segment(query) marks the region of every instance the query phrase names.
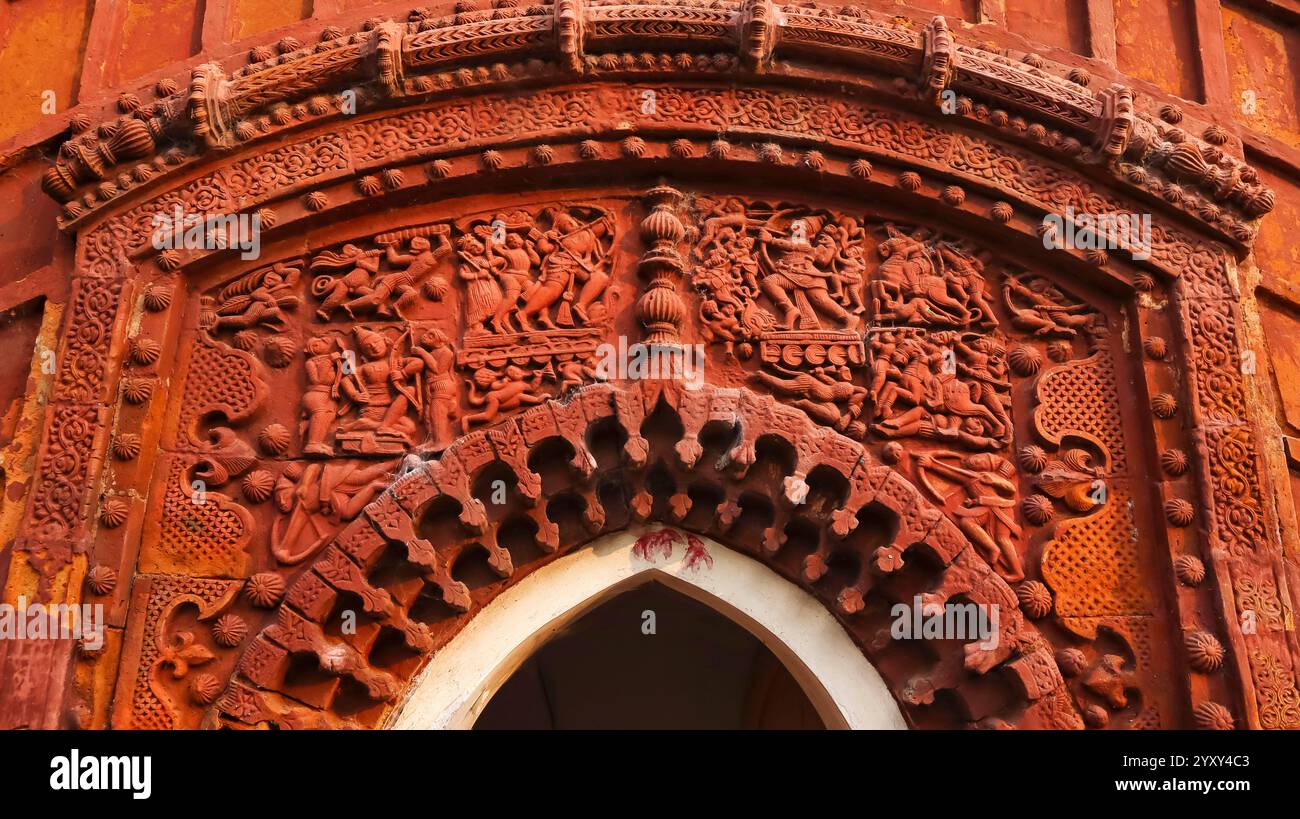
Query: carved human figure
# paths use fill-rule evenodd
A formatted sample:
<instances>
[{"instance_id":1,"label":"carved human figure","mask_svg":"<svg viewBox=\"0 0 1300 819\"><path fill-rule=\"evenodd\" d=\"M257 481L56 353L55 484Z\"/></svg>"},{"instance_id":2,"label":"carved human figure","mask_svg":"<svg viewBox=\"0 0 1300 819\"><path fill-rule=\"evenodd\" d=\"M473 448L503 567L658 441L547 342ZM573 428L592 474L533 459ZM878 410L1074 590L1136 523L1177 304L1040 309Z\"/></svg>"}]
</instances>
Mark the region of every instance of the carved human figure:
<instances>
[{"instance_id":1,"label":"carved human figure","mask_svg":"<svg viewBox=\"0 0 1300 819\"><path fill-rule=\"evenodd\" d=\"M813 242L797 236L789 238L778 237L766 228L759 231L762 265L766 273L760 283L763 293L783 311L782 325L787 329L816 329L820 326L814 311L830 317L849 330L857 329L859 318L845 310L830 294L830 269L838 251L832 236L821 232ZM782 255L773 260L769 247L782 251ZM813 310L801 310L798 302L807 302Z\"/></svg>"},{"instance_id":2,"label":"carved human figure","mask_svg":"<svg viewBox=\"0 0 1300 819\"><path fill-rule=\"evenodd\" d=\"M599 370L579 359L562 362L557 368L557 375L559 383L558 390L561 396L570 389L590 382L600 377Z\"/></svg>"},{"instance_id":3,"label":"carved human figure","mask_svg":"<svg viewBox=\"0 0 1300 819\"><path fill-rule=\"evenodd\" d=\"M751 224L757 224L757 220L751 220L748 216L744 203L733 197L725 200L715 208L711 216L704 221L698 245L703 254L729 246L736 236L743 235Z\"/></svg>"},{"instance_id":4,"label":"carved human figure","mask_svg":"<svg viewBox=\"0 0 1300 819\"><path fill-rule=\"evenodd\" d=\"M417 356L403 356L398 353L398 344L391 345L381 333L358 327L355 332L363 360L351 376L344 375L340 383L343 395L360 409L359 416L346 426L346 431L372 431L381 436L403 439L410 442L417 423L407 415L412 406L418 411L422 408L418 375L425 363ZM408 383L413 377L415 381L414 388Z\"/></svg>"},{"instance_id":5,"label":"carved human figure","mask_svg":"<svg viewBox=\"0 0 1300 819\"><path fill-rule=\"evenodd\" d=\"M1002 456L987 452L963 456L956 464L948 461L957 457L949 454L920 453L915 456L915 464L924 486L935 499L944 503L948 501L931 484L928 477L931 473L957 483L965 496L962 506L953 511L957 524L983 554L990 566L1009 582L1021 581L1025 575L1017 544L1022 530L1014 518L1016 487L1012 480L1015 474L1015 467Z\"/></svg>"},{"instance_id":6,"label":"carved human figure","mask_svg":"<svg viewBox=\"0 0 1300 819\"><path fill-rule=\"evenodd\" d=\"M516 232L508 232L505 236L503 245L498 245L489 239L486 243L487 256L499 256L505 263L498 271L503 293L491 320L498 332L513 332L515 328L511 323L510 315L519 311L518 300L531 277L532 268L541 265L541 258L535 249L523 236Z\"/></svg>"},{"instance_id":7,"label":"carved human figure","mask_svg":"<svg viewBox=\"0 0 1300 819\"><path fill-rule=\"evenodd\" d=\"M916 434L922 438L937 440L950 445L957 445L970 450L996 450L1005 446L1007 442L1004 438L994 438L989 435L989 430L982 419L971 416L964 417L937 414L928 419L921 420L916 427Z\"/></svg>"},{"instance_id":8,"label":"carved human figure","mask_svg":"<svg viewBox=\"0 0 1300 819\"><path fill-rule=\"evenodd\" d=\"M832 286L832 296L850 312L855 314L862 313L865 309L863 298L863 287L865 280L866 262L861 244L857 242L843 243L836 258L835 273L831 278Z\"/></svg>"},{"instance_id":9,"label":"carved human figure","mask_svg":"<svg viewBox=\"0 0 1300 819\"><path fill-rule=\"evenodd\" d=\"M423 361L427 399L425 403L425 416L436 447L445 447L454 437L454 423L459 416L459 397L458 380L455 374L455 354L446 335L439 329L431 329L423 335L412 349L412 353Z\"/></svg>"},{"instance_id":10,"label":"carved human figure","mask_svg":"<svg viewBox=\"0 0 1300 819\"><path fill-rule=\"evenodd\" d=\"M351 268L341 276L321 275L313 284L313 290L323 300L315 315L323 322L332 321L335 311L342 307L351 315L347 305L351 298L371 293L370 283L373 277L379 273L380 251L374 250L367 251L353 244L347 244L337 253L327 251L317 254L310 266L311 271Z\"/></svg>"},{"instance_id":11,"label":"carved human figure","mask_svg":"<svg viewBox=\"0 0 1300 819\"><path fill-rule=\"evenodd\" d=\"M996 441L1003 430L994 414L987 408L971 399L971 385L952 375L943 374L934 379L940 388L938 394L927 392L921 403L878 423L875 429L881 435L892 438L909 437L933 430L925 425L927 421L938 426L945 426L939 419L947 415L973 419L983 434Z\"/></svg>"},{"instance_id":12,"label":"carved human figure","mask_svg":"<svg viewBox=\"0 0 1300 819\"><path fill-rule=\"evenodd\" d=\"M280 564L291 565L310 557L334 535L344 523L353 519L392 482L397 462L393 460L373 461L343 459L305 464L291 462L285 466L273 489L273 502L280 513L271 526L271 551Z\"/></svg>"},{"instance_id":13,"label":"carved human figure","mask_svg":"<svg viewBox=\"0 0 1300 819\"><path fill-rule=\"evenodd\" d=\"M757 264L748 248L752 248L753 240L746 237L732 237L724 246L714 248L695 269L692 278L693 284L700 293L700 315L707 340L721 339L725 345L727 354L732 356L735 342L757 338L775 326L774 317L755 303L754 299L760 292L757 275ZM728 248L740 248L738 255Z\"/></svg>"},{"instance_id":14,"label":"carved human figure","mask_svg":"<svg viewBox=\"0 0 1300 819\"><path fill-rule=\"evenodd\" d=\"M925 406L928 398L938 392L934 377L929 367L929 358L924 346L916 339L906 339L895 344L882 344L874 364L884 376L872 378L872 395L876 419L892 419L894 406L900 399L916 407Z\"/></svg>"},{"instance_id":15,"label":"carved human figure","mask_svg":"<svg viewBox=\"0 0 1300 819\"><path fill-rule=\"evenodd\" d=\"M563 209L552 208L542 213L551 215L552 228L544 234L543 242L539 244L544 250L549 243L554 249L546 251L553 256L570 257L576 266L574 277L581 286L573 306L573 311L583 324L588 324L591 320L589 313L593 305L604 294L611 277L602 254L601 238L610 232L611 224L608 215L604 215L589 223L585 223Z\"/></svg>"},{"instance_id":16,"label":"carved human figure","mask_svg":"<svg viewBox=\"0 0 1300 819\"><path fill-rule=\"evenodd\" d=\"M923 242L897 231L892 225L886 227L890 237L876 247L883 260L872 286L873 309L878 317L892 317L910 324L965 325L972 317L964 302L950 294L948 280L937 271L929 250Z\"/></svg>"},{"instance_id":17,"label":"carved human figure","mask_svg":"<svg viewBox=\"0 0 1300 819\"><path fill-rule=\"evenodd\" d=\"M882 405L882 395L889 382L891 373L895 372L898 361L896 354L899 342L897 334L891 331L887 331L872 336L870 343L871 359L868 392L872 402L874 415L877 419L883 416Z\"/></svg>"},{"instance_id":18,"label":"carved human figure","mask_svg":"<svg viewBox=\"0 0 1300 819\"><path fill-rule=\"evenodd\" d=\"M743 337L744 329L737 315L737 306L732 303L720 303L711 299L703 299L700 305L700 317L703 322L702 331L706 341L723 340L725 353L730 359L735 357L734 343Z\"/></svg>"},{"instance_id":19,"label":"carved human figure","mask_svg":"<svg viewBox=\"0 0 1300 819\"><path fill-rule=\"evenodd\" d=\"M985 281L983 273L983 264L977 259L958 250L948 243L941 243L938 247L939 256L944 262L948 277L961 291L970 310L970 320L972 324L996 325L996 315L985 291Z\"/></svg>"},{"instance_id":20,"label":"carved human figure","mask_svg":"<svg viewBox=\"0 0 1300 819\"><path fill-rule=\"evenodd\" d=\"M497 273L506 266L507 260L503 257L489 254L486 244L476 237L468 234L461 237L458 242L460 262L458 268L459 277L466 282L466 311L467 335L482 335L490 332L485 323L497 316L499 307L504 301L502 291L497 281Z\"/></svg>"},{"instance_id":21,"label":"carved human figure","mask_svg":"<svg viewBox=\"0 0 1300 819\"><path fill-rule=\"evenodd\" d=\"M525 304L518 314L518 321L525 331L532 331L534 318L545 328L552 329L557 325L574 326L573 315L583 324L591 323L591 308L604 294L610 279L601 239L611 233L611 223L606 213L588 224L561 208L546 208L540 216L550 219L551 227L538 237L535 247L542 257L539 279L531 283L523 294ZM562 301L555 318L550 317L550 308Z\"/></svg>"},{"instance_id":22,"label":"carved human figure","mask_svg":"<svg viewBox=\"0 0 1300 819\"><path fill-rule=\"evenodd\" d=\"M802 409L815 419L855 438L860 438L866 431L864 422L859 421L868 390L852 383L848 368L835 368L832 372L823 367L817 367L807 372L799 372L773 366L783 377L760 370L750 377L767 386L779 395L794 399L790 404Z\"/></svg>"},{"instance_id":23,"label":"carved human figure","mask_svg":"<svg viewBox=\"0 0 1300 819\"><path fill-rule=\"evenodd\" d=\"M517 314L517 320L522 330L531 331L535 329L532 320L536 319L545 329L555 329L557 320L563 326L572 326L571 309L569 305L573 297L572 288L576 266L567 255L562 257L549 256L543 261L539 278L528 285L523 295L525 303ZM563 298L564 302L555 321L550 318L550 308Z\"/></svg>"},{"instance_id":24,"label":"carved human figure","mask_svg":"<svg viewBox=\"0 0 1300 819\"><path fill-rule=\"evenodd\" d=\"M349 315L354 316L372 313L382 316L404 318L401 308L418 294L420 285L434 269L440 256L451 248L446 234L439 234L440 244L436 249L426 236L414 236L409 243L410 253L399 253L396 242L387 244L384 252L389 263L400 269L378 275L372 287L360 288L361 294L342 305ZM429 281L429 292L440 298L447 290L445 281L438 277Z\"/></svg>"},{"instance_id":25,"label":"carved human figure","mask_svg":"<svg viewBox=\"0 0 1300 819\"><path fill-rule=\"evenodd\" d=\"M462 431L467 433L473 425L493 422L503 412L508 412L524 406L540 404L549 398L538 390L542 376L540 372L530 377L521 367L510 365L501 374L489 368L478 369L470 383L468 401L471 406L484 408L479 412L467 414L462 417Z\"/></svg>"},{"instance_id":26,"label":"carved human figure","mask_svg":"<svg viewBox=\"0 0 1300 819\"><path fill-rule=\"evenodd\" d=\"M952 440L974 448L999 448L1009 436L1010 426L1000 381L987 369L994 358L989 355L982 369L969 367L964 371L959 352L964 345L974 354L982 344L965 345L959 342L954 332L934 332L925 340L910 338L898 343L888 366L873 362L883 373L883 385L879 373L873 380L876 416L879 420L874 428L877 433L888 438L919 436ZM899 402L908 407L900 412L895 410ZM972 375L988 380L967 380Z\"/></svg>"},{"instance_id":27,"label":"carved human figure","mask_svg":"<svg viewBox=\"0 0 1300 819\"><path fill-rule=\"evenodd\" d=\"M275 263L270 269L256 274L223 291L223 302L217 307L214 330L233 329L237 330L259 325L275 328L282 327L285 322L284 309L292 309L300 303L296 290L301 272L299 268L281 263Z\"/></svg>"},{"instance_id":28,"label":"carved human figure","mask_svg":"<svg viewBox=\"0 0 1300 819\"><path fill-rule=\"evenodd\" d=\"M339 353L331 353L329 342L319 337L308 338L304 352L307 358L305 365L307 385L301 400L304 418L301 422L304 454L311 457L329 457L333 455L333 447L327 440L333 429L339 413L338 403L340 378L342 370Z\"/></svg>"},{"instance_id":29,"label":"carved human figure","mask_svg":"<svg viewBox=\"0 0 1300 819\"><path fill-rule=\"evenodd\" d=\"M1027 282L1009 274L1004 281L1003 292L1004 300L1012 315L1011 321L1016 328L1032 333L1037 336L1056 335L1073 337L1082 329L1091 329L1099 317L1094 308L1088 304L1069 298L1056 286L1042 278L1031 278Z\"/></svg>"},{"instance_id":30,"label":"carved human figure","mask_svg":"<svg viewBox=\"0 0 1300 819\"><path fill-rule=\"evenodd\" d=\"M959 339L954 342L958 375L969 379L971 397L990 411L996 420L992 432L995 437L1001 437L1011 429L1009 406L1011 384L1008 378L1005 360L1005 351L997 341L987 336L977 336L969 340Z\"/></svg>"}]
</instances>

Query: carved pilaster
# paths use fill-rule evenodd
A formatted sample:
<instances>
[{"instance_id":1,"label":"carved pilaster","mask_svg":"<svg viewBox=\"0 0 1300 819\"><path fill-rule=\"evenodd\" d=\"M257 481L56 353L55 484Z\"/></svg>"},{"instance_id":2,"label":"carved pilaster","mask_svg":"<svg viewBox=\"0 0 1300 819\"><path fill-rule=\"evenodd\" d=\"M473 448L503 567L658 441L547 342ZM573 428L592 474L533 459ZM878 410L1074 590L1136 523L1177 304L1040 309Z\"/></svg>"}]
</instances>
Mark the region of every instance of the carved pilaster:
<instances>
[{"instance_id":1,"label":"carved pilaster","mask_svg":"<svg viewBox=\"0 0 1300 819\"><path fill-rule=\"evenodd\" d=\"M649 247L638 262L638 269L650 282L637 307L637 316L648 332L644 343L676 345L681 343L680 330L685 317L686 307L677 289L685 267L685 262L677 247L687 232L676 212L683 196L673 187L660 185L647 192L643 199L650 205L650 212L640 224L642 238Z\"/></svg>"}]
</instances>

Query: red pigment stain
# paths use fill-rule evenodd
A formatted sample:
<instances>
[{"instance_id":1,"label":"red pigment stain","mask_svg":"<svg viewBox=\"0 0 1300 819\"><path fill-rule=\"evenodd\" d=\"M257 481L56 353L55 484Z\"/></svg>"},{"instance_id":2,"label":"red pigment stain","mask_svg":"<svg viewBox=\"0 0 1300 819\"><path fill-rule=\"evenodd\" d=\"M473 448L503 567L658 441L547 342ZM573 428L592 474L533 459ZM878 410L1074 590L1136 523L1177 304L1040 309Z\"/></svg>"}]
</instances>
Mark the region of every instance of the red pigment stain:
<instances>
[{"instance_id":1,"label":"red pigment stain","mask_svg":"<svg viewBox=\"0 0 1300 819\"><path fill-rule=\"evenodd\" d=\"M685 534L687 544L685 558L685 567L697 572L702 565L709 569L713 567L714 560L701 540L692 534Z\"/></svg>"},{"instance_id":2,"label":"red pigment stain","mask_svg":"<svg viewBox=\"0 0 1300 819\"><path fill-rule=\"evenodd\" d=\"M666 559L671 556L673 545L678 541L679 533L669 529L665 529L643 535L637 540L632 549L634 555L648 562L654 562L659 552Z\"/></svg>"},{"instance_id":3,"label":"red pigment stain","mask_svg":"<svg viewBox=\"0 0 1300 819\"><path fill-rule=\"evenodd\" d=\"M660 556L666 559L671 557L673 546L680 541L686 544L684 567L697 572L701 566L712 568L714 560L698 536L669 529L664 529L642 535L633 546L632 551L635 556L647 562L654 562Z\"/></svg>"}]
</instances>

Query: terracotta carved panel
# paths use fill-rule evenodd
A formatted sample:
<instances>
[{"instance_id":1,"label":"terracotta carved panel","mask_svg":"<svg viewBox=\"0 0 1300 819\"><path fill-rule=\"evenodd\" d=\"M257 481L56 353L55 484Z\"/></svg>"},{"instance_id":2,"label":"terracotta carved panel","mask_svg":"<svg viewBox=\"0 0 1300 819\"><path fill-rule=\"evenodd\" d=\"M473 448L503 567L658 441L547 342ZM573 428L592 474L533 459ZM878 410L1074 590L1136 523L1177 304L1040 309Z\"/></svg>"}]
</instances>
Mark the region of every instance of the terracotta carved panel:
<instances>
[{"instance_id":1,"label":"terracotta carved panel","mask_svg":"<svg viewBox=\"0 0 1300 819\"><path fill-rule=\"evenodd\" d=\"M76 266L18 550L41 587L67 582L110 609L120 651L78 654L79 675L116 682L69 695L74 721L94 727L379 727L388 720L428 658L520 578L608 533L635 530L640 561L684 543L693 567L711 568L703 535L757 559L822 602L882 675L909 723L919 727L1135 728L1300 726L1291 607L1242 359L1244 345L1235 266L1274 196L1210 128L1198 139L1126 86L1097 88L1036 56L977 48L939 16L913 30L862 12L742 3L567 3L436 15L428 10L255 51L242 69L206 62L99 129L77 128L43 178L76 242ZM929 614L966 601L1001 611L996 641L948 640L922 651L890 632L898 604ZM1105 216L1153 210L1146 246L1050 248L1046 217ZM178 211L256 219L257 252L204 235L192 246L157 246L156 215Z\"/></svg>"},{"instance_id":2,"label":"terracotta carved panel","mask_svg":"<svg viewBox=\"0 0 1300 819\"><path fill-rule=\"evenodd\" d=\"M222 267L195 290L167 291L181 349L169 377L178 388L153 474L140 565L145 572L246 579L243 597L206 616L223 625L185 644L195 656L241 658L210 719L315 721L377 723L420 663L480 605L526 572L601 533L657 521L741 544L754 526L757 554L824 595L853 632L914 592L935 606L977 585L1014 608L1026 632L992 655L975 652L896 682L919 724L998 719L975 700L956 707L938 692L963 692L966 678L1041 653L1052 675L1019 695L1043 710L1038 725L1157 726L1176 719L1176 699L1153 680L1174 658L1149 634L1173 628L1159 601L1153 519L1133 513L1141 483L1116 397L1132 361L1111 330L1126 321L1123 302L1000 254L974 239L871 203L767 197L686 185L558 198L539 192L491 208L456 199L392 212L364 231L345 220L313 231L306 252ZM343 640L349 659L298 683L289 673L294 656L336 651L330 619L350 599L362 600L369 637ZM614 359L655 333L654 351L699 352L697 381L687 369L631 371ZM410 656L393 668L371 655L392 629ZM182 639L161 619L128 630L164 647ZM923 584L905 578L932 559L951 566ZM152 339L141 333L127 354L148 366ZM151 703L163 696L143 664L137 682ZM344 678L366 690L360 702L345 692ZM298 714L292 701L310 702L321 714ZM480 553L489 575L466 573ZM502 477L509 492L494 499L493 481ZM131 708L132 725L156 719ZM279 607L268 622L257 607ZM260 638L246 623L268 623Z\"/></svg>"}]
</instances>

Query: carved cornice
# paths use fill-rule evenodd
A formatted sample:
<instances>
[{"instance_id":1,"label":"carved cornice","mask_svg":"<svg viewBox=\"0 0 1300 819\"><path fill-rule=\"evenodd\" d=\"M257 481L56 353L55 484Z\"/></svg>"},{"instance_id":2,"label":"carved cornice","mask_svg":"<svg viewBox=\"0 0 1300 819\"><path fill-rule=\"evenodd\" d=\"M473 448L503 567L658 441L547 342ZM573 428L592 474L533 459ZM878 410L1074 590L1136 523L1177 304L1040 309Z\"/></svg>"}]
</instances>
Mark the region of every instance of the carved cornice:
<instances>
[{"instance_id":1,"label":"carved cornice","mask_svg":"<svg viewBox=\"0 0 1300 819\"><path fill-rule=\"evenodd\" d=\"M1092 92L1083 83L1087 76L1060 77L1066 70L1030 53L1022 61L957 42L940 16L919 32L871 20L858 10L779 6L765 0L624 4L562 0L557 4L463 12L436 18L414 11L406 24L371 19L356 34L329 27L313 47L288 38L250 53L251 64L228 74L211 64L194 68L187 89L168 79L159 83L152 104L125 93L118 101L124 115L95 129L85 115L73 115L74 138L65 143L43 183L46 192L65 204L64 228L73 229L123 196L215 150L253 142L308 121L341 115L335 93L352 89L358 110L370 110L440 92L523 79L538 82L576 72L616 80L621 72L655 70L675 75L733 69L796 77L799 64L814 63L828 76L880 92L869 75L844 76L846 67L902 78L891 91L907 100L942 104L943 91L955 93L958 122L1007 129L1013 138L1038 143L1042 151L1105 167L1117 185L1158 200L1239 243L1249 243L1255 231L1246 223L1272 210L1274 194L1260 184L1255 171L1220 148L1227 136L1211 127L1203 141L1136 111L1132 90L1119 86ZM644 63L665 50L666 65ZM735 66L720 57L735 54Z\"/></svg>"},{"instance_id":2,"label":"carved cornice","mask_svg":"<svg viewBox=\"0 0 1300 819\"><path fill-rule=\"evenodd\" d=\"M976 135L955 139L940 123L820 89L804 92L767 87L736 89L715 74L712 84L640 82L624 87L622 96L585 84L446 98L406 110L305 133L195 177L114 214L85 231L78 258L81 273L95 277L113 276L124 258L143 261L153 254L151 220L158 211L261 213L263 228L292 231L295 223L356 202L432 184L447 192L485 172L501 176L534 168L539 162L577 174L624 174L628 170L598 170L598 164L673 161L679 173L690 174L694 165L736 164L738 168L763 166L762 174L812 169L824 183L936 199L1033 238L1045 214L1071 209L1078 214L1121 213L1134 207L1128 200L1056 163ZM1172 279L1181 276L1189 258L1224 252L1160 214L1153 221L1149 259L1135 261ZM169 251L156 261L168 272L222 250ZM387 174L395 183L367 191L365 179ZM658 102L651 113L641 103L651 91ZM1087 251L1065 249L1056 253L1088 257Z\"/></svg>"}]
</instances>

